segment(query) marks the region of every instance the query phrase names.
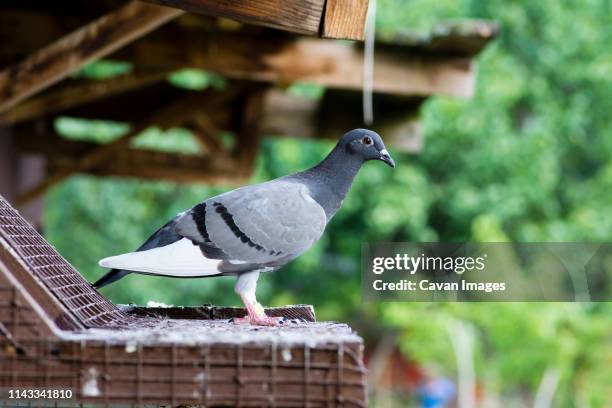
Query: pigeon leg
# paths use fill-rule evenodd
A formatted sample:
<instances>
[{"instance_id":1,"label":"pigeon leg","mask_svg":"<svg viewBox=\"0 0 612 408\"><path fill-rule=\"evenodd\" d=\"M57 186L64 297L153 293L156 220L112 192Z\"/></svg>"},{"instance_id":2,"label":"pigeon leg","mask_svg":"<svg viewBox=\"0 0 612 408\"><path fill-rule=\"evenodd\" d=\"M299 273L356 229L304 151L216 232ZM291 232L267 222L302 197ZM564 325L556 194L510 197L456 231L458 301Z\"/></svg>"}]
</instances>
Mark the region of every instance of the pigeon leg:
<instances>
[{"instance_id":1,"label":"pigeon leg","mask_svg":"<svg viewBox=\"0 0 612 408\"><path fill-rule=\"evenodd\" d=\"M247 310L247 316L243 318L236 318L232 321L237 324L244 324L248 323L253 325L270 326L278 326L282 318L276 317L270 317L265 314L264 309L257 301L255 294L257 281L260 273L256 271L239 275L235 288L235 292L240 296L244 303Z\"/></svg>"}]
</instances>

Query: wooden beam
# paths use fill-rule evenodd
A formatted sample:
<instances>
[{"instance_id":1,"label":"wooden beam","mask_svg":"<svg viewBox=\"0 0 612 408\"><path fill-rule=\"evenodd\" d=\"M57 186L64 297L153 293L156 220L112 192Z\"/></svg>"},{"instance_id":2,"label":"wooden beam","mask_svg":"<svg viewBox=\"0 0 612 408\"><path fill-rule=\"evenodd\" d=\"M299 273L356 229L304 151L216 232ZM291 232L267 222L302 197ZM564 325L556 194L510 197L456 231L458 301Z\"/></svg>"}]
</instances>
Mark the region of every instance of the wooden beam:
<instances>
[{"instance_id":1,"label":"wooden beam","mask_svg":"<svg viewBox=\"0 0 612 408\"><path fill-rule=\"evenodd\" d=\"M485 20L466 20L464 21L447 22L435 26L429 33L425 32L418 36L401 33L377 42L376 49L380 50L390 46L401 49L403 53L444 57L474 57L497 35L499 28L496 23ZM60 18L38 10L34 11L14 10L8 9L0 13L0 50L0 66L17 62L36 50L48 44L51 39L59 38L88 22L80 16L64 16ZM184 38L191 39L201 36L222 35L224 31L238 31L246 41L254 34L259 38L265 39L266 31L258 27L241 25L236 23L228 29L227 20L221 20L188 13L157 30L154 34L176 44L176 31L183 32ZM325 12L330 12L332 3L328 0ZM283 36L283 33L276 33L276 37Z\"/></svg>"},{"instance_id":2,"label":"wooden beam","mask_svg":"<svg viewBox=\"0 0 612 408\"><path fill-rule=\"evenodd\" d=\"M245 96L240 111L240 124L236 136L235 156L238 163L239 172L246 177L250 176L253 172L256 158L260 145L261 137L260 128L263 109L263 100L265 92L265 87L260 85L252 88Z\"/></svg>"},{"instance_id":3,"label":"wooden beam","mask_svg":"<svg viewBox=\"0 0 612 408\"><path fill-rule=\"evenodd\" d=\"M217 154L197 155L164 152L126 147L118 150L114 153L111 160L104 160L81 172L86 174L141 178L148 179L160 179L178 182L227 182L242 178L238 170L238 164L228 155ZM45 156L49 173L60 172L73 167L77 164L79 157L91 154L104 146L96 143L70 140L50 134L33 137L19 137L16 147L21 154L35 154Z\"/></svg>"},{"instance_id":4,"label":"wooden beam","mask_svg":"<svg viewBox=\"0 0 612 408\"><path fill-rule=\"evenodd\" d=\"M224 183L234 183L245 180L243 175L236 171L237 164L227 157L214 155L208 156L201 156L133 149L120 149L113 156L112 160L101 163L81 172L99 176L110 176L172 181L182 183L196 182L217 184ZM79 161L73 157L65 157L57 160L49 159L48 168L50 172L60 172L73 167Z\"/></svg>"},{"instance_id":5,"label":"wooden beam","mask_svg":"<svg viewBox=\"0 0 612 408\"><path fill-rule=\"evenodd\" d=\"M35 118L42 117L105 98L159 82L164 80L173 69L154 69L141 71L141 70L106 80L75 80L59 84L48 91L30 98L4 113L0 115L0 124L13 125L17 123Z\"/></svg>"},{"instance_id":6,"label":"wooden beam","mask_svg":"<svg viewBox=\"0 0 612 408\"><path fill-rule=\"evenodd\" d=\"M59 115L79 117L90 119L114 120L114 121L135 123L140 121L170 101L174 101L187 96L194 92L176 87L165 81L157 83L149 85L124 93L112 95L92 101L67 109L56 112L55 115ZM210 114L205 105L200 108Z\"/></svg>"},{"instance_id":7,"label":"wooden beam","mask_svg":"<svg viewBox=\"0 0 612 408\"><path fill-rule=\"evenodd\" d=\"M418 35L403 33L377 41L376 49L380 50L389 46L399 48L406 54L424 54L440 57L474 57L496 36L499 30L498 24L485 20L465 20L438 24L428 32ZM64 16L60 18L43 12L39 9L32 11L4 9L0 15L0 52L0 66L17 62L48 44L51 39L59 38L88 22L81 16ZM254 34L263 39L273 31L236 23L228 28L228 21L188 13L157 30L155 34L175 44L176 31L183 32L184 38L191 39L201 36L222 35L224 31L239 32L246 41ZM333 4L328 0L325 12L331 12ZM276 37L282 37L284 33L276 33Z\"/></svg>"},{"instance_id":8,"label":"wooden beam","mask_svg":"<svg viewBox=\"0 0 612 408\"><path fill-rule=\"evenodd\" d=\"M328 38L358 40L362 41L365 36L365 31L366 19L369 0L327 0L326 2L323 22L321 30L321 37Z\"/></svg>"},{"instance_id":9,"label":"wooden beam","mask_svg":"<svg viewBox=\"0 0 612 408\"><path fill-rule=\"evenodd\" d=\"M243 27L237 31L229 32L214 25L208 20L196 15L186 15L115 53L111 58L132 61L137 66L180 68L187 66L211 70L231 78L286 83L298 80L316 82L327 87L341 87L347 89L361 89L362 53L359 48L346 43L339 43L307 37L296 42L296 37L254 27ZM426 41L417 41L409 37L394 38L391 44L376 43L375 92L392 92L406 95L432 93L463 96L471 96L473 83L471 57L495 36L496 29L488 22L472 23L473 27L454 31L449 29L442 34L437 33ZM32 25L52 26L52 22L44 23L44 17L34 14L29 17L27 13L16 21L17 32L27 32ZM11 38L11 31L7 28L16 25L12 19L4 20L0 13L0 22L6 21L5 27L0 24L0 38ZM38 37L40 33L29 34Z\"/></svg>"},{"instance_id":10,"label":"wooden beam","mask_svg":"<svg viewBox=\"0 0 612 408\"><path fill-rule=\"evenodd\" d=\"M318 34L325 0L251 0L231 1L209 0L144 0L153 3L173 7L195 13L227 18L251 24L265 26L303 34Z\"/></svg>"},{"instance_id":11,"label":"wooden beam","mask_svg":"<svg viewBox=\"0 0 612 408\"><path fill-rule=\"evenodd\" d=\"M18 9L3 8L0 14L0 48L0 68L19 62L35 51L46 46L52 41L58 39L85 24L90 20L75 19L71 17L58 18L45 12Z\"/></svg>"},{"instance_id":12,"label":"wooden beam","mask_svg":"<svg viewBox=\"0 0 612 408\"><path fill-rule=\"evenodd\" d=\"M247 312L245 308L234 307L216 306L178 307L141 307L129 305L125 310L128 314L140 317L153 317L159 319L177 319L208 320L231 319L246 316ZM266 315L276 317L283 317L286 319L297 319L298 321L315 322L316 320L315 311L313 305L289 305L291 306L274 307L264 308Z\"/></svg>"},{"instance_id":13,"label":"wooden beam","mask_svg":"<svg viewBox=\"0 0 612 408\"><path fill-rule=\"evenodd\" d=\"M322 138L335 139L347 130L364 125L361 121L362 113L362 103L360 91L327 90L321 99L302 97L280 89L273 89L266 92L263 102L263 110L260 115L260 135L302 138ZM159 83L152 86L113 96L58 113L62 115L78 117L136 123L156 109L164 100L177 100L188 98L192 91L174 88L166 83ZM419 152L422 146L422 131L417 119L420 106L424 98L419 98L374 94L374 106L376 121L372 127L390 141L389 145L406 152ZM202 103L185 125L191 129L205 151L225 152L221 141L217 136L221 130L236 132L240 131L242 104L226 104L222 110ZM37 122L21 123L15 139L26 138L38 128ZM49 142L52 147L54 142Z\"/></svg>"},{"instance_id":14,"label":"wooden beam","mask_svg":"<svg viewBox=\"0 0 612 408\"><path fill-rule=\"evenodd\" d=\"M361 122L362 106L361 95L357 92L328 91L321 100L298 96L278 90L272 90L266 94L264 101L264 109L262 114L261 133L270 136L336 140L344 133L353 128L366 126ZM419 153L423 146L423 133L418 117L419 107L423 99L401 98L379 95L375 95L374 104L376 122L369 127L381 134L389 146L404 153Z\"/></svg>"},{"instance_id":15,"label":"wooden beam","mask_svg":"<svg viewBox=\"0 0 612 408\"><path fill-rule=\"evenodd\" d=\"M121 47L146 34L168 21L182 14L179 10L150 5L136 1L132 1L120 8L98 19L54 42L48 46L34 53L23 61L0 72L0 112L7 110L21 101L59 81L91 61L105 56Z\"/></svg>"},{"instance_id":16,"label":"wooden beam","mask_svg":"<svg viewBox=\"0 0 612 408\"><path fill-rule=\"evenodd\" d=\"M203 112L190 119L195 129L191 130L195 137L204 149L213 152L222 152L224 147L218 136L220 131L207 114Z\"/></svg>"},{"instance_id":17,"label":"wooden beam","mask_svg":"<svg viewBox=\"0 0 612 408\"><path fill-rule=\"evenodd\" d=\"M90 169L95 168L97 164L109 159L120 150L125 149L133 138L150 126L158 126L164 128L178 126L187 121L198 107L205 105L212 108L224 103L235 96L239 91L241 87L234 87L227 91L211 95L207 92L196 92L188 97L181 98L166 105L132 127L129 133L110 143L101 146L96 150L77 158L72 165L58 171L35 187L19 196L16 200L18 204L24 203L42 194L53 186L69 177L74 173L85 172Z\"/></svg>"},{"instance_id":18,"label":"wooden beam","mask_svg":"<svg viewBox=\"0 0 612 408\"><path fill-rule=\"evenodd\" d=\"M163 37L155 33L123 50L118 54L116 58L130 60L139 66L167 66L199 68L219 73L229 78L285 84L300 81L321 85L330 88L362 90L363 50L349 43L324 40L307 37L297 38L254 34L246 37L237 33L224 33L196 36L188 36L180 32L170 35L166 30ZM400 47L387 47L377 49L374 65L374 92L391 94L424 96L438 94L468 98L473 94L475 72L469 57L440 57L407 53Z\"/></svg>"}]
</instances>

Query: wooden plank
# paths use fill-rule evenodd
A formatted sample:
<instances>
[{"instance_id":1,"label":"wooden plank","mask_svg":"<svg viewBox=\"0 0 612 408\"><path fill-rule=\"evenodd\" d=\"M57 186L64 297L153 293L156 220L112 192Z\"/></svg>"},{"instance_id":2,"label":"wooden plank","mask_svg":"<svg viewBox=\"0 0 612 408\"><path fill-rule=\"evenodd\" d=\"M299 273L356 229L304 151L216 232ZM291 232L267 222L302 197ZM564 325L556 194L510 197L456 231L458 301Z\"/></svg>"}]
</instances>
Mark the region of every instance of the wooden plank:
<instances>
[{"instance_id":1,"label":"wooden plank","mask_svg":"<svg viewBox=\"0 0 612 408\"><path fill-rule=\"evenodd\" d=\"M202 182L213 183L233 181L237 178L241 179L237 170L238 166L228 155L210 154L204 156L130 148L124 148L114 152L111 159L100 162L80 172L82 173L107 176L131 177L180 182ZM90 155L100 149L103 145L90 142L69 140L53 135L37 135L40 137L20 137L16 143L19 153L43 155L47 160L48 168L51 173L66 170L78 165L79 157Z\"/></svg>"},{"instance_id":2,"label":"wooden plank","mask_svg":"<svg viewBox=\"0 0 612 408\"><path fill-rule=\"evenodd\" d=\"M320 100L315 100L305 97L301 97L277 90L266 93L261 123L261 133L270 136L336 140L348 130L365 125L361 121L361 112L362 106L361 95L357 92L330 91ZM416 153L421 151L423 146L423 134L418 115L421 99L392 98L388 100L383 95L374 98L374 107L376 112L376 121L370 128L382 135L389 147L405 153Z\"/></svg>"},{"instance_id":3,"label":"wooden plank","mask_svg":"<svg viewBox=\"0 0 612 408\"><path fill-rule=\"evenodd\" d=\"M252 174L257 154L259 150L261 138L260 127L263 108L263 100L265 91L265 87L261 86L257 86L252 88L245 97L241 105L240 120L240 124L236 134L236 143L234 155L237 159L239 172L246 177Z\"/></svg>"},{"instance_id":4,"label":"wooden plank","mask_svg":"<svg viewBox=\"0 0 612 408\"><path fill-rule=\"evenodd\" d=\"M360 91L328 90L321 99L303 97L278 89L273 89L266 92L260 119L260 135L301 138L315 138L336 139L348 129L363 126L361 119L362 102ZM155 86L118 95L70 110L59 112L61 115L136 123L157 107L164 98L171 100L177 100L189 97L190 91L173 88L164 83L160 83ZM422 98L413 98L376 94L374 98L374 109L377 117L373 129L382 134L392 147L399 150L412 153L420 151L422 146L422 131L417 118ZM226 153L221 140L215 137L221 130L235 132L240 132L241 104L225 105L224 109L218 109L203 104L197 107L195 114L187 123L206 152ZM15 136L17 141L30 138L39 127L36 122L21 124ZM51 150L56 145L56 141L48 141ZM38 134L43 141L46 135ZM73 152L78 156L81 152Z\"/></svg>"},{"instance_id":5,"label":"wooden plank","mask_svg":"<svg viewBox=\"0 0 612 408\"><path fill-rule=\"evenodd\" d=\"M244 176L236 171L237 165L230 158L217 155L200 156L135 149L122 149L113 154L112 160L100 163L95 166L79 172L93 175L134 178L153 180L163 180L182 183L190 183L194 182L212 184L234 183L245 180ZM65 156L61 158L50 159L48 165L50 171L63 171L71 168L78 164L78 158Z\"/></svg>"},{"instance_id":6,"label":"wooden plank","mask_svg":"<svg viewBox=\"0 0 612 408\"><path fill-rule=\"evenodd\" d=\"M164 128L181 125L194 114L194 110L200 106L205 105L212 109L232 98L239 92L240 87L234 87L227 91L211 95L207 92L197 92L188 97L181 98L166 105L135 125L129 133L110 143L101 146L97 149L77 158L73 164L56 172L35 187L19 196L17 200L17 204L23 204L42 194L53 186L69 177L74 173L85 172L108 159L114 154L126 148L132 138L136 136L150 126L158 126Z\"/></svg>"},{"instance_id":7,"label":"wooden plank","mask_svg":"<svg viewBox=\"0 0 612 408\"><path fill-rule=\"evenodd\" d=\"M45 161L44 157L34 155L19 155L17 151L17 145L18 139L14 128L0 126L0 193L8 202L13 202L21 190L24 191L44 179L45 175ZM43 200L33 200L26 205L19 208L20 213L32 225L37 229L42 228L42 212L44 205Z\"/></svg>"},{"instance_id":8,"label":"wooden plank","mask_svg":"<svg viewBox=\"0 0 612 408\"><path fill-rule=\"evenodd\" d=\"M327 0L325 7L324 18L321 31L321 36L325 38L331 38L363 41L365 36L365 27L369 0Z\"/></svg>"},{"instance_id":9,"label":"wooden plank","mask_svg":"<svg viewBox=\"0 0 612 408\"><path fill-rule=\"evenodd\" d=\"M188 37L181 33L171 36L154 34L121 51L116 57L133 61L137 65L194 67L216 72L229 78L285 84L300 81L321 85L330 88L362 90L363 50L352 44L307 37L295 38L254 34L246 37L236 33L222 33ZM374 93L424 96L438 94L468 98L473 94L475 72L469 57L441 57L425 55L414 55L406 52L400 47L378 47L374 64Z\"/></svg>"},{"instance_id":10,"label":"wooden plank","mask_svg":"<svg viewBox=\"0 0 612 408\"><path fill-rule=\"evenodd\" d=\"M59 18L55 16L38 11L26 11L22 9L7 9L3 7L0 17L0 52L0 66L4 67L19 62L35 51L46 46L52 41L60 38L66 34L77 29L91 20L85 20L68 17Z\"/></svg>"},{"instance_id":11,"label":"wooden plank","mask_svg":"<svg viewBox=\"0 0 612 408\"><path fill-rule=\"evenodd\" d=\"M13 202L18 190L17 180L18 174L18 157L15 151L15 146L12 129L7 127L0 127L0 194L4 196L8 201Z\"/></svg>"},{"instance_id":12,"label":"wooden plank","mask_svg":"<svg viewBox=\"0 0 612 408\"><path fill-rule=\"evenodd\" d=\"M437 25L428 33L424 32L420 35L401 33L377 42L376 49L390 45L401 48L405 53L424 54L443 56L455 56L472 57L479 53L498 33L499 28L496 23L485 20L465 20L467 21L449 22ZM39 12L3 10L0 14L0 41L3 45L0 49L0 65L8 61L15 62L15 58L21 59L49 43L49 40L61 37L66 33L87 23L82 18L64 17L60 19ZM222 20L217 22L212 18L190 14L186 14L157 31L171 42L175 31L184 31L187 37L208 36L213 31L217 34L221 34L225 31L239 31L245 38L258 31L261 35L261 30L251 26L239 26L228 29L226 24L221 24ZM32 31L30 27L37 27L37 31Z\"/></svg>"},{"instance_id":13,"label":"wooden plank","mask_svg":"<svg viewBox=\"0 0 612 408\"><path fill-rule=\"evenodd\" d=\"M278 82L299 81L310 82L332 88L362 90L363 49L344 43L323 41L304 38L275 55L268 55L261 58L267 70L256 73L261 77L266 77ZM378 51L374 63L374 73L373 84L374 92L381 93L425 96L435 94L443 94L453 96L472 97L474 72L469 59L427 58L429 57L408 55L398 50Z\"/></svg>"},{"instance_id":14,"label":"wooden plank","mask_svg":"<svg viewBox=\"0 0 612 408\"><path fill-rule=\"evenodd\" d=\"M318 34L325 0L251 0L231 1L209 0L144 0L153 3L173 7L191 12L220 17L224 17L251 24L265 26L303 34Z\"/></svg>"},{"instance_id":15,"label":"wooden plank","mask_svg":"<svg viewBox=\"0 0 612 408\"><path fill-rule=\"evenodd\" d=\"M123 93L109 96L56 112L56 115L70 116L91 119L114 120L114 121L136 123L147 117L165 104L183 97L188 97L193 91L175 87L165 80L158 83L146 86ZM204 104L201 108L208 113Z\"/></svg>"},{"instance_id":16,"label":"wooden plank","mask_svg":"<svg viewBox=\"0 0 612 408\"><path fill-rule=\"evenodd\" d=\"M244 317L247 313L245 308L237 307L213 306L206 305L195 307L149 307L127 306L122 309L128 314L140 317L153 317L161 319L179 319L202 320L211 320L230 319L238 317ZM313 322L317 321L313 305L290 305L281 307L266 307L265 312L268 316L277 317L283 317L290 320L295 319L300 321Z\"/></svg>"},{"instance_id":17,"label":"wooden plank","mask_svg":"<svg viewBox=\"0 0 612 408\"><path fill-rule=\"evenodd\" d=\"M211 120L209 116L204 113L201 113L191 119L195 129L191 130L198 141L205 150L219 153L223 151L224 147L222 142L219 138L219 130L215 123Z\"/></svg>"},{"instance_id":18,"label":"wooden plank","mask_svg":"<svg viewBox=\"0 0 612 408\"><path fill-rule=\"evenodd\" d=\"M59 81L91 61L105 56L132 41L148 33L164 23L184 13L179 10L150 5L136 1L132 1L120 8L94 21L56 41L31 55L23 61L0 72L0 112L7 110L21 101Z\"/></svg>"},{"instance_id":19,"label":"wooden plank","mask_svg":"<svg viewBox=\"0 0 612 408\"><path fill-rule=\"evenodd\" d=\"M159 82L165 79L172 69L156 69L152 70L138 71L107 80L76 80L61 84L45 92L30 98L4 113L0 115L0 124L13 125L17 123L35 118L42 117L101 99Z\"/></svg>"},{"instance_id":20,"label":"wooden plank","mask_svg":"<svg viewBox=\"0 0 612 408\"><path fill-rule=\"evenodd\" d=\"M472 57L479 53L496 35L499 29L496 23L485 20L467 20L463 21L448 22L437 25L428 33L424 32L420 35L401 33L376 43L377 50L390 46L400 48L405 53L435 55L439 57L450 56ZM36 50L45 46L52 39L58 38L88 22L81 17L66 17L59 18L36 11L15 11L8 9L0 13L0 49L0 65L17 62ZM217 20L209 17L188 13L155 31L154 35L164 38L169 42L176 44L176 32L182 33L187 40L201 36L211 37L211 30L216 35L223 35L224 31L238 31L247 42L254 33L264 36L259 38L265 39L266 33L257 27L240 25L227 28L226 20ZM30 27L38 27L34 32Z\"/></svg>"},{"instance_id":21,"label":"wooden plank","mask_svg":"<svg viewBox=\"0 0 612 408\"><path fill-rule=\"evenodd\" d=\"M186 15L115 53L112 58L132 61L138 66L181 68L187 66L212 70L231 78L287 83L297 80L316 82L328 87L342 87L346 89L361 89L362 52L359 48L348 44L313 38L305 38L296 42L294 36L275 33L271 31L245 27L235 32L228 32L210 25L210 21L195 15ZM488 22L474 23L466 32L447 31L443 34L432 35L431 39L426 41L407 38L395 38L392 44L376 43L375 92L392 92L406 95L432 93L465 96L471 95L471 57L483 47L495 34L495 29ZM20 18L17 25L20 33L25 31L20 27L31 21L35 23L38 19L33 16ZM0 24L0 36L10 37L10 32ZM446 76L454 77L458 81L446 80ZM387 71L393 71L393 76L389 77ZM4 21L0 13L0 23Z\"/></svg>"}]
</instances>

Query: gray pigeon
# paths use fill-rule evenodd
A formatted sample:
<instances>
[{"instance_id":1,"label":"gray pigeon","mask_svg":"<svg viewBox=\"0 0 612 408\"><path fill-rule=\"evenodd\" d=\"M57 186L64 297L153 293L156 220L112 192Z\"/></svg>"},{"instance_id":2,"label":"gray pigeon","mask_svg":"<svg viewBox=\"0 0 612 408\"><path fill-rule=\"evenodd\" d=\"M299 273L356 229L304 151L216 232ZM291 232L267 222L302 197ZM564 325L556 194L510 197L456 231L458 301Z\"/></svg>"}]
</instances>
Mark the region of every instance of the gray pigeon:
<instances>
[{"instance_id":1,"label":"gray pigeon","mask_svg":"<svg viewBox=\"0 0 612 408\"><path fill-rule=\"evenodd\" d=\"M98 289L132 272L173 277L206 277L226 275L237 275L235 290L245 304L248 316L235 322L262 325L276 325L280 319L267 316L255 298L256 284L260 273L276 270L299 256L320 239L327 224L339 209L358 171L366 160L380 160L392 167L396 167L379 135L367 129L355 129L345 134L326 158L313 168L263 183L239 188L208 199L177 215L157 231L135 252L105 258L98 263L101 267L114 268L92 285Z\"/></svg>"}]
</instances>

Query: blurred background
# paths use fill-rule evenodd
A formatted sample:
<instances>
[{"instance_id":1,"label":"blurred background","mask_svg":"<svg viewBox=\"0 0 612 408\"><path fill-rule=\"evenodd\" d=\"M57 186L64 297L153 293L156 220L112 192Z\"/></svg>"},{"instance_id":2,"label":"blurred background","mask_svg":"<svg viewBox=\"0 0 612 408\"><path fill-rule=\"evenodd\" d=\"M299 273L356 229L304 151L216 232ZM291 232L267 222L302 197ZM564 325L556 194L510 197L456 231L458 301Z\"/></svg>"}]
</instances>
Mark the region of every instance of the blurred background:
<instances>
[{"instance_id":1,"label":"blurred background","mask_svg":"<svg viewBox=\"0 0 612 408\"><path fill-rule=\"evenodd\" d=\"M315 305L318 319L347 322L364 337L370 375L372 407L455 407L460 387L471 387L476 403L484 407L612 407L612 304L604 303L363 303L360 286L360 251L362 242L396 241L487 242L612 242L612 23L612 3L607 0L574 1L378 0L376 10L376 39L415 38L453 20L484 19L497 22L500 32L475 58L474 94L469 100L434 94L419 105L420 149L389 148L398 165L395 171L373 162L361 170L348 197L320 242L303 256L276 273L265 275L259 281L258 296L262 304L274 306L303 303ZM238 183L185 183L76 175L52 188L45 196L40 225L47 239L92 282L105 273L96 260L133 249L168 219L208 197L236 187ZM146 304L149 300L174 305L241 305L233 290L234 278L191 280L158 278L133 274L100 291L116 303ZM315 165L333 147L334 141L264 136L249 184L271 179ZM126 133L130 127L124 122L61 116L54 118L54 130L64 139L108 143ZM196 153L199 147L188 128L148 129L134 139L137 147ZM224 76L191 68L171 73L168 81L172 86L201 90L227 86ZM131 68L117 59L90 64L79 75L91 78L105 78L124 73ZM301 82L287 87L286 92L315 101L325 96L324 85ZM362 117L357 110L352 127L362 127ZM221 135L223 143L232 144L232 134Z\"/></svg>"}]
</instances>

